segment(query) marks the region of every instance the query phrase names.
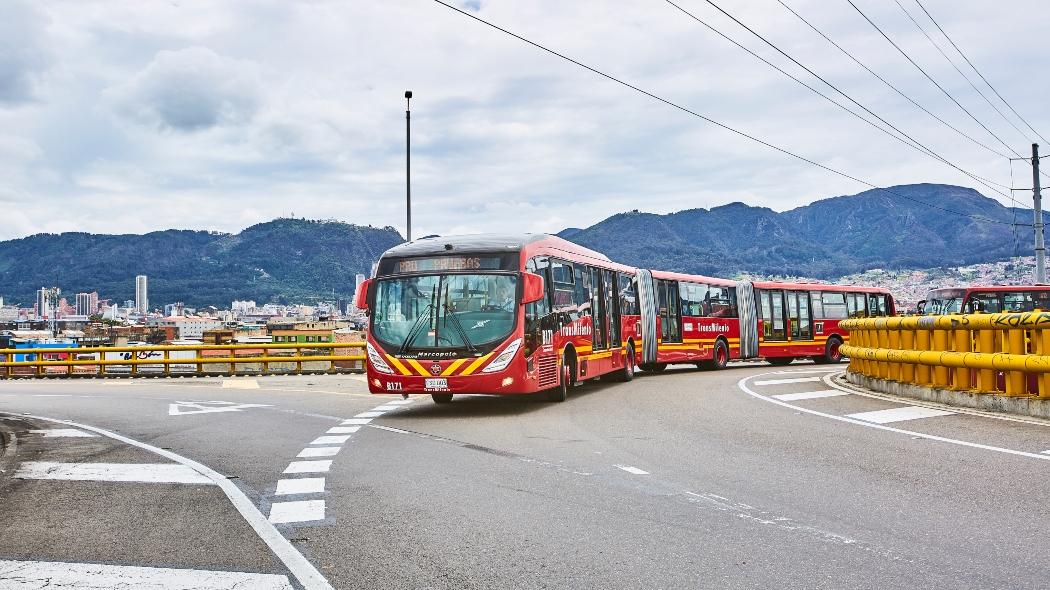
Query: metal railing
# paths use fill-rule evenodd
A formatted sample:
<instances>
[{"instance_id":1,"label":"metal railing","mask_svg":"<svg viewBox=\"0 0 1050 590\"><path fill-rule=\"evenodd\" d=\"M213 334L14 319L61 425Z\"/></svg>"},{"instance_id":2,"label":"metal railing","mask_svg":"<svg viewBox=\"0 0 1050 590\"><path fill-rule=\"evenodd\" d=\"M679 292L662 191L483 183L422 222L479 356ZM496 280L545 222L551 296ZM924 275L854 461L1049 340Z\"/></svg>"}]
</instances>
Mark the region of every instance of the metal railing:
<instances>
[{"instance_id":1,"label":"metal railing","mask_svg":"<svg viewBox=\"0 0 1050 590\"><path fill-rule=\"evenodd\" d=\"M1050 397L1050 312L1037 311L1024 313L985 314L858 319L845 320L839 325L850 331L850 342L840 349L850 360L848 371L874 378L934 388L1018 396Z\"/></svg>"},{"instance_id":2,"label":"metal railing","mask_svg":"<svg viewBox=\"0 0 1050 590\"><path fill-rule=\"evenodd\" d=\"M163 345L108 347L0 349L0 379L44 377L80 377L213 376L364 372L365 342L335 342L331 343L280 343L205 345Z\"/></svg>"}]
</instances>

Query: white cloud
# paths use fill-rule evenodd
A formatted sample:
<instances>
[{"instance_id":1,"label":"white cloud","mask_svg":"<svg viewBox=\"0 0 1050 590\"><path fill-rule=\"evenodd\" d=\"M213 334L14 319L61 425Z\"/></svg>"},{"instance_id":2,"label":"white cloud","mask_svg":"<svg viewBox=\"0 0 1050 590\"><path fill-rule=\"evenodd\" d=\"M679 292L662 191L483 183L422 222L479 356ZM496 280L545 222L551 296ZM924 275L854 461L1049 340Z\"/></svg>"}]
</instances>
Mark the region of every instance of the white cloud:
<instances>
[{"instance_id":1,"label":"white cloud","mask_svg":"<svg viewBox=\"0 0 1050 590\"><path fill-rule=\"evenodd\" d=\"M218 126L243 124L251 120L259 106L260 91L254 64L222 57L207 47L191 47L176 51L160 51L148 65L126 82L107 91L116 112L138 122L170 130L187 132L202 130Z\"/></svg>"},{"instance_id":2,"label":"white cloud","mask_svg":"<svg viewBox=\"0 0 1050 590\"><path fill-rule=\"evenodd\" d=\"M32 100L40 77L51 64L51 54L47 46L47 31L48 19L32 2L20 0L5 0L0 6L0 107L4 104L12 105L26 102Z\"/></svg>"}]
</instances>

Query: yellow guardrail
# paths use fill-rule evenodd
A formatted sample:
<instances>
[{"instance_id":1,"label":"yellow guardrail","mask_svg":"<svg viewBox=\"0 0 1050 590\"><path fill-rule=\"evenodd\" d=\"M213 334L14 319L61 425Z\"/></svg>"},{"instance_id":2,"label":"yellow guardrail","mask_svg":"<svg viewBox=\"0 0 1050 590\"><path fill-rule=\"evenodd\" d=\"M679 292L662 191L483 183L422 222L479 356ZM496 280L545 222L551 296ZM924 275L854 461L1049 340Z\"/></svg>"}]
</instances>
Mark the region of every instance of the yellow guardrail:
<instances>
[{"instance_id":1,"label":"yellow guardrail","mask_svg":"<svg viewBox=\"0 0 1050 590\"><path fill-rule=\"evenodd\" d=\"M1034 396L1050 399L1050 312L1036 311L1023 313L983 314L855 319L845 320L839 325L850 332L849 344L841 347L842 353L850 358L849 371L870 377L936 388L1015 396Z\"/></svg>"},{"instance_id":2,"label":"yellow guardrail","mask_svg":"<svg viewBox=\"0 0 1050 590\"><path fill-rule=\"evenodd\" d=\"M364 372L365 342L336 342L332 343L270 343L214 345L163 345L108 347L0 349L0 378L80 376L110 377L187 375L212 376L255 374L290 374L348 372ZM209 350L227 354L206 355ZM337 354L337 351L357 352L357 354ZM228 370L221 370L224 364Z\"/></svg>"}]
</instances>

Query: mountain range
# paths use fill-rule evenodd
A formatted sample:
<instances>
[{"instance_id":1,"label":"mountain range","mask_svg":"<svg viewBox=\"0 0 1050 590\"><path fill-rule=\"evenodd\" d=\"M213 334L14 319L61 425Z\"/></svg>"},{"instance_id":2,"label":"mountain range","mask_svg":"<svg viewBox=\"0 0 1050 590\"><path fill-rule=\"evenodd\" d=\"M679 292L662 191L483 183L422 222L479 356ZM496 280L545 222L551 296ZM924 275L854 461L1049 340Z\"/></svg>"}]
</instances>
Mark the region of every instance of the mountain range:
<instances>
[{"instance_id":1,"label":"mountain range","mask_svg":"<svg viewBox=\"0 0 1050 590\"><path fill-rule=\"evenodd\" d=\"M966 187L918 183L824 199L784 212L737 202L709 209L691 209L663 215L635 211L616 214L588 228L570 228L558 233L569 240L605 253L612 259L637 266L728 277L743 273L831 278L872 268L921 268L954 266L1005 259L1030 249L1031 210L1009 208ZM31 307L36 289L58 285L71 300L73 292L96 291L115 302L134 298L134 275L145 274L150 278L150 300L154 307L179 300L190 306L227 306L234 299L253 299L259 302L303 302L351 297L357 273L369 274L372 262L384 251L404 240L393 228L355 225L341 222L283 218L249 227L237 234L184 230L167 230L138 235L105 235L82 233L42 234L0 242L0 294L9 302Z\"/></svg>"}]
</instances>

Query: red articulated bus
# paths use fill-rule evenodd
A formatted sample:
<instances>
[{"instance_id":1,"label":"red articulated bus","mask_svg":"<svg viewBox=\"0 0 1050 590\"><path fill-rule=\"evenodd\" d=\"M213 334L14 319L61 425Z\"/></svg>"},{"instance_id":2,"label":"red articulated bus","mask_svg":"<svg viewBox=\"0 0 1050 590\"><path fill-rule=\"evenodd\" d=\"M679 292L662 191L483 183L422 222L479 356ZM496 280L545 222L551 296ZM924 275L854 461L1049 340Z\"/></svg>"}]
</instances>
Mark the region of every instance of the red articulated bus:
<instances>
[{"instance_id":1,"label":"red articulated bus","mask_svg":"<svg viewBox=\"0 0 1050 590\"><path fill-rule=\"evenodd\" d=\"M919 302L919 313L929 315L963 314L976 312L991 313L1028 312L1038 309L1050 311L1050 285L1017 285L1013 286L977 286L953 288L942 288L929 291L925 300Z\"/></svg>"},{"instance_id":2,"label":"red articulated bus","mask_svg":"<svg viewBox=\"0 0 1050 590\"><path fill-rule=\"evenodd\" d=\"M554 401L564 400L570 387L583 380L609 374L621 380L631 380L636 362L627 358L636 355L640 334L635 269L612 262L604 255L550 235L499 236L477 235L427 238L394 247L382 255L374 277L360 287L356 299L361 307L371 310L367 342L367 377L372 393L430 393L436 403L447 403L455 393L522 394L546 390Z\"/></svg>"},{"instance_id":3,"label":"red articulated bus","mask_svg":"<svg viewBox=\"0 0 1050 590\"><path fill-rule=\"evenodd\" d=\"M482 235L426 238L392 248L382 255L374 277L361 285L356 297L359 307L370 310L367 344L369 388L374 393L430 393L437 403L448 403L456 393L524 394L547 390L552 400L564 401L571 386L603 375L625 381L633 378L635 365L655 373L682 362L719 370L732 359L764 358L774 364L786 364L799 357L837 363L841 358L838 349L848 336L838 329L838 320L865 315L893 315L893 298L884 289L806 284L737 282L704 276L637 269L612 262L606 256L557 237L542 234L519 236Z\"/></svg>"}]
</instances>

